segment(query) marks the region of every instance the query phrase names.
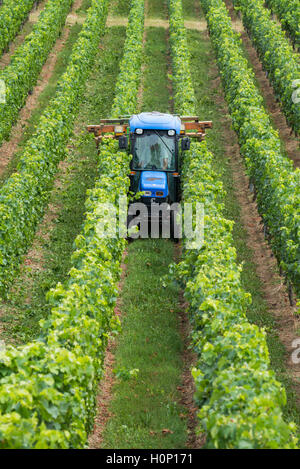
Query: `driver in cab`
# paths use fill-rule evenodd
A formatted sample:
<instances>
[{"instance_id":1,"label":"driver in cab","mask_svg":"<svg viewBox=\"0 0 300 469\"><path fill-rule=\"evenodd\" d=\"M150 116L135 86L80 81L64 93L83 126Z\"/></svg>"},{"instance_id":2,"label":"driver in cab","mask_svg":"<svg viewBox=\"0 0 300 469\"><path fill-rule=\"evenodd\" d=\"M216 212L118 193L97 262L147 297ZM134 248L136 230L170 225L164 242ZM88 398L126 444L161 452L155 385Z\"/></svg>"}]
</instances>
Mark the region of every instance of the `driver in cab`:
<instances>
[{"instance_id":1,"label":"driver in cab","mask_svg":"<svg viewBox=\"0 0 300 469\"><path fill-rule=\"evenodd\" d=\"M167 148L166 148L157 141L157 136L152 134L151 138L152 142L150 141L150 145L148 148L144 148L142 154L140 154L138 165L139 168L143 169L147 166L151 166L151 169L159 169L166 170L168 169L169 157Z\"/></svg>"}]
</instances>

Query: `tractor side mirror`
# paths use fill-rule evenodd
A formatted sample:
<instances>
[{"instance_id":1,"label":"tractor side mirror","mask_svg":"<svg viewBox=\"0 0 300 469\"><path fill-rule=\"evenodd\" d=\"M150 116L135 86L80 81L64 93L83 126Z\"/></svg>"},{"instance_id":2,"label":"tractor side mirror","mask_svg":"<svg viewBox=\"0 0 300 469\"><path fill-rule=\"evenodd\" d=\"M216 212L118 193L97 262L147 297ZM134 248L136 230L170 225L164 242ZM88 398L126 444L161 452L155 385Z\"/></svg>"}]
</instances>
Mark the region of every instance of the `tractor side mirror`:
<instances>
[{"instance_id":1,"label":"tractor side mirror","mask_svg":"<svg viewBox=\"0 0 300 469\"><path fill-rule=\"evenodd\" d=\"M181 143L181 147L182 151L185 151L190 150L190 142L191 144L190 138L186 137L187 138L182 138Z\"/></svg>"},{"instance_id":2,"label":"tractor side mirror","mask_svg":"<svg viewBox=\"0 0 300 469\"><path fill-rule=\"evenodd\" d=\"M128 137L126 136L120 136L119 139L119 150L127 150L128 148Z\"/></svg>"}]
</instances>

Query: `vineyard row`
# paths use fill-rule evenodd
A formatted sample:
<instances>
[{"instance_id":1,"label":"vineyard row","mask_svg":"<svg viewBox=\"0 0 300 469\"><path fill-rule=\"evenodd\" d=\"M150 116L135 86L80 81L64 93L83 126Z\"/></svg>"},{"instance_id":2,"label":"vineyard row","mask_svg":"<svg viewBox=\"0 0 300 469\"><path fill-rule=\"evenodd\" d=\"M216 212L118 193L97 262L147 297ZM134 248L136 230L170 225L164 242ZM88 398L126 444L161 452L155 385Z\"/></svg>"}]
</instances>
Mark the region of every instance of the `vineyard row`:
<instances>
[{"instance_id":1,"label":"vineyard row","mask_svg":"<svg viewBox=\"0 0 300 469\"><path fill-rule=\"evenodd\" d=\"M11 57L11 63L0 72L0 80L5 84L6 94L6 98L4 103L0 104L0 112L1 116L0 127L0 144L10 136L11 129L17 118L20 110L25 103L29 92L31 92L36 83L43 65L47 58L65 23L66 18L73 0L49 0L46 5L32 31Z\"/></svg>"},{"instance_id":2,"label":"vineyard row","mask_svg":"<svg viewBox=\"0 0 300 469\"><path fill-rule=\"evenodd\" d=\"M211 39L215 50L226 98L233 123L234 129L237 133L241 149L251 181L255 184L257 195L257 204L268 234L271 246L278 260L290 283L294 284L295 290L299 295L300 281L300 271L298 262L300 249L299 236L300 208L300 169L293 170L293 162L282 154L281 143L278 132L273 129L270 119L264 107L263 99L255 84L255 76L246 59L237 33L233 31L231 21L226 6L222 0L201 0L206 16Z\"/></svg>"},{"instance_id":3,"label":"vineyard row","mask_svg":"<svg viewBox=\"0 0 300 469\"><path fill-rule=\"evenodd\" d=\"M117 295L117 286L120 275L120 265L126 241L118 238L101 238L97 231L98 224L103 222L99 209L100 204L110 203L118 208L119 195L126 195L129 187L129 157L123 152L119 152L117 142L108 140L102 143L98 171L101 176L93 189L89 191L86 203L86 219L81 233L75 241L76 249L72 257L72 267L68 284L64 289L60 284L48 294L48 298L53 307L49 319L42 322L42 337L40 341L18 349L12 348L5 352L5 358L1 368L0 394L1 398L1 406L0 431L2 448L80 448L86 445L88 434L92 428L95 410L95 403L98 381L102 377L103 361L109 333L119 330L119 323L114 314L115 299ZM143 30L144 17L143 0L133 0L125 44L123 63L130 58L131 81L141 61L142 48L138 55L132 52L132 35L141 39ZM86 37L88 31L88 41L93 48L97 47L100 32L96 27L99 23L103 25L106 17L107 2L100 0L93 0L81 37ZM123 114L127 110L125 99L119 101L125 106L119 109ZM92 25L95 26L93 35L91 29Z\"/></svg>"},{"instance_id":4,"label":"vineyard row","mask_svg":"<svg viewBox=\"0 0 300 469\"><path fill-rule=\"evenodd\" d=\"M205 229L204 244L199 250L183 249L183 260L175 267L175 274L179 282L183 283L192 323L192 340L199 359L193 371L196 388L196 397L200 410L198 416L207 438L207 446L213 448L294 448L297 440L291 435L295 428L294 424L284 422L281 409L286 401L285 391L275 378L274 372L269 369L270 362L265 333L255 325L249 323L246 317L246 311L252 297L241 288L240 269L236 263L236 254L231 233L233 224L222 216L223 208L224 190L218 176L212 169L213 156L208 150L205 142L193 144L191 150L184 155L182 178L183 202L191 202L196 210L196 203L203 203L205 212L204 225ZM189 56L182 13L182 0L169 0L169 4L172 51L176 51L174 77L176 89L189 89L192 96L187 97L187 104L179 101L177 110L195 115L195 109L192 104L195 100L189 68ZM176 74L176 65L180 62L187 74Z\"/></svg>"},{"instance_id":5,"label":"vineyard row","mask_svg":"<svg viewBox=\"0 0 300 469\"><path fill-rule=\"evenodd\" d=\"M288 124L293 129L297 136L300 132L300 107L293 97L295 93L295 86L299 84L300 76L300 64L298 55L294 53L293 49L281 28L276 22L272 20L270 11L264 7L264 0L233 0L233 4L241 10L244 25L252 40L264 68L273 87L277 99L280 103Z\"/></svg>"},{"instance_id":6,"label":"vineyard row","mask_svg":"<svg viewBox=\"0 0 300 469\"><path fill-rule=\"evenodd\" d=\"M37 0L18 0L16 3L16 0L6 0L4 4L1 6L0 13L0 56L8 48L9 44L14 38L26 20L31 10L35 4L40 2Z\"/></svg>"}]
</instances>

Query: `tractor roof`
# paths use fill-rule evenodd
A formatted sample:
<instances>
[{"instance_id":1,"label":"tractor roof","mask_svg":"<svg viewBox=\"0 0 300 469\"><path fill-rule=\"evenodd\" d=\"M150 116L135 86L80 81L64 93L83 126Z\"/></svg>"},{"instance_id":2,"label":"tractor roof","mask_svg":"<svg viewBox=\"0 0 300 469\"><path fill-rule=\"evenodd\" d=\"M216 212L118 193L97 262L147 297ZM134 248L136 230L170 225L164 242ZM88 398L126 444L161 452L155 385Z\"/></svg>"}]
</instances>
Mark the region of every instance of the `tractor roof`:
<instances>
[{"instance_id":1,"label":"tractor roof","mask_svg":"<svg viewBox=\"0 0 300 469\"><path fill-rule=\"evenodd\" d=\"M153 111L154 112L144 112L137 115L133 115L130 120L130 131L134 133L137 128L145 129L168 130L174 129L178 135L180 133L181 125L181 121L179 117L174 115L161 113Z\"/></svg>"}]
</instances>

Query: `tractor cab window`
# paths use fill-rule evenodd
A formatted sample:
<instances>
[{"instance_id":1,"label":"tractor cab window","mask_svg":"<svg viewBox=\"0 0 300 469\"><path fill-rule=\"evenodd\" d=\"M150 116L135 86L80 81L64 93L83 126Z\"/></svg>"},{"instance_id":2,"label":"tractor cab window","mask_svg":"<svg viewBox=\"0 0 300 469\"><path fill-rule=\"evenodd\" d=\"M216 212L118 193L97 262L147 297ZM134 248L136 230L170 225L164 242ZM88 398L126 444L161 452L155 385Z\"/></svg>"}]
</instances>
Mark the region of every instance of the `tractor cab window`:
<instances>
[{"instance_id":1,"label":"tractor cab window","mask_svg":"<svg viewBox=\"0 0 300 469\"><path fill-rule=\"evenodd\" d=\"M168 170L175 171L175 136L170 137L165 132L152 130L150 131L144 131L144 134L136 136L133 155L133 169L163 170L164 171Z\"/></svg>"}]
</instances>

